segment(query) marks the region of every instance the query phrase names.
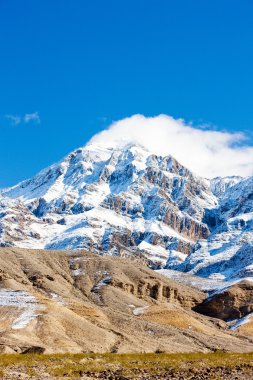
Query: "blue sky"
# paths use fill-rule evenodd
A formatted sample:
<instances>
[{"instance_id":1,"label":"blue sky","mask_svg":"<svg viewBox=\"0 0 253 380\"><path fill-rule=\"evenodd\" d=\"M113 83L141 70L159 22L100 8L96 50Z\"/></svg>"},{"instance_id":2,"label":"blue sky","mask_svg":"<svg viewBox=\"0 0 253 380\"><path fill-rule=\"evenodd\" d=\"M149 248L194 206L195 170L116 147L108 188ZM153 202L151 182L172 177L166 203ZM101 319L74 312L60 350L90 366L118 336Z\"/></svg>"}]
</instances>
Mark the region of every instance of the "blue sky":
<instances>
[{"instance_id":1,"label":"blue sky","mask_svg":"<svg viewBox=\"0 0 253 380\"><path fill-rule=\"evenodd\" d=\"M243 131L251 138L253 126L253 78L252 74L253 60L253 0L106 0L11 0L0 0L0 187L11 185L34 174L39 170L56 161L75 148L83 145L91 136L108 126L111 122L137 113L152 116L163 113L191 122L195 125L206 124L219 130L234 131Z\"/></svg>"}]
</instances>

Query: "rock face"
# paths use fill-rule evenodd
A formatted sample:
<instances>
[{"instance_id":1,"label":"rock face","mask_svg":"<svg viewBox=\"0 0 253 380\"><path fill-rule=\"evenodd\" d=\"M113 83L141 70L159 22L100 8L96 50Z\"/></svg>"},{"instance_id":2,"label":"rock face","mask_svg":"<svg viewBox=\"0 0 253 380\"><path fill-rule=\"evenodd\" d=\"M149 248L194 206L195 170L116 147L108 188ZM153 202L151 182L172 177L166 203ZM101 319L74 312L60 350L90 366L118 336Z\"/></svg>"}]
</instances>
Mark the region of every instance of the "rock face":
<instances>
[{"instance_id":1,"label":"rock face","mask_svg":"<svg viewBox=\"0 0 253 380\"><path fill-rule=\"evenodd\" d=\"M2 190L0 197L0 246L12 246L43 249L84 249L104 255L114 255L126 257L139 256L146 260L152 268L164 267L205 277L213 277L228 280L242 278L253 277L253 178L230 177L206 180L195 175L170 156L158 156L138 145L111 146L109 142L103 145L91 143L71 153L60 162L44 170L34 177L11 188Z\"/></svg>"},{"instance_id":2,"label":"rock face","mask_svg":"<svg viewBox=\"0 0 253 380\"><path fill-rule=\"evenodd\" d=\"M201 304L196 307L195 310L211 317L220 318L224 320L239 319L247 315L253 311L253 282L247 281L242 281L226 289L221 292L210 297Z\"/></svg>"},{"instance_id":3,"label":"rock face","mask_svg":"<svg viewBox=\"0 0 253 380\"><path fill-rule=\"evenodd\" d=\"M203 303L206 296L202 291L185 286L160 275L146 267L141 260L100 256L82 251L48 251L11 248L0 248L1 281L0 298L0 352L44 353L65 352L153 352L159 350L170 352L203 352L219 350L246 352L253 351L253 340L226 331L227 323L196 313L192 309Z\"/></svg>"},{"instance_id":4,"label":"rock face","mask_svg":"<svg viewBox=\"0 0 253 380\"><path fill-rule=\"evenodd\" d=\"M206 210L206 221L209 226L211 233L206 240L200 240L182 264L171 265L172 269L190 272L205 277L209 277L215 275L223 279L235 279L253 277L253 177L240 180L232 178L232 184L226 179L225 193L220 191L224 188L224 184L220 178L221 184L218 186L216 178L215 182L216 190L219 194L218 204L216 208L211 210Z\"/></svg>"},{"instance_id":5,"label":"rock face","mask_svg":"<svg viewBox=\"0 0 253 380\"><path fill-rule=\"evenodd\" d=\"M165 264L169 251L176 251L186 255L190 253L198 239L206 239L210 233L208 225L203 221L206 208L213 208L217 202L210 190L208 182L194 175L170 156L164 157L155 155L139 146L127 145L122 149L113 149L102 146L89 145L70 154L61 162L43 171L33 178L23 182L12 188L2 191L1 206L1 245L14 245L22 247L34 247L51 249L84 248L97 252L121 255L123 247L134 252L139 251L148 257L152 255L152 261Z\"/></svg>"}]
</instances>

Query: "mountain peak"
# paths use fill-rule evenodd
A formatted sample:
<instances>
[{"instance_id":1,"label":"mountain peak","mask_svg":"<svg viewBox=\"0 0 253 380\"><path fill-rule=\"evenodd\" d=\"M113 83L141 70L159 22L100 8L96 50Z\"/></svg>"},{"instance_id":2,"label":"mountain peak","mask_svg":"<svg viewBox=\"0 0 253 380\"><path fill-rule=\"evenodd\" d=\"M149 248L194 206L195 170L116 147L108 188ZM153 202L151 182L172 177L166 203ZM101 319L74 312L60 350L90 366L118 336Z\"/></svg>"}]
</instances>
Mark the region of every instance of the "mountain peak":
<instances>
[{"instance_id":1,"label":"mountain peak","mask_svg":"<svg viewBox=\"0 0 253 380\"><path fill-rule=\"evenodd\" d=\"M221 260L223 250L229 257L251 241L251 226L253 213L251 180L237 177L216 178L210 181L198 177L171 156L158 155L139 144L126 142L113 145L109 142L90 141L86 146L76 149L59 162L45 169L32 178L22 182L11 188L3 190L0 205L0 244L27 247L53 249L76 249L83 248L102 254L141 254L154 266L166 266L175 269L200 271L200 273L212 273L210 266L216 269L215 262Z\"/></svg>"},{"instance_id":2,"label":"mountain peak","mask_svg":"<svg viewBox=\"0 0 253 380\"><path fill-rule=\"evenodd\" d=\"M188 253L196 238L209 235L208 228L202 221L205 207L215 207L215 199L210 192L208 185L205 181L195 176L170 156L160 156L151 152L140 144L132 143L124 143L113 147L108 143L89 142L89 144L70 153L61 161L40 172L34 177L3 191L4 196L14 199L19 199L27 209L27 214L32 213L32 225L40 236L34 244L40 247L70 248L80 248L85 247L91 249L91 243L96 251L114 251L117 244L134 247L146 245L145 251L149 251L157 237L164 240L163 247L158 256L165 259L167 255L166 251L171 245L175 248ZM53 232L48 234L48 220ZM25 246L26 242L22 241L17 244ZM46 236L41 227L47 231Z\"/></svg>"}]
</instances>

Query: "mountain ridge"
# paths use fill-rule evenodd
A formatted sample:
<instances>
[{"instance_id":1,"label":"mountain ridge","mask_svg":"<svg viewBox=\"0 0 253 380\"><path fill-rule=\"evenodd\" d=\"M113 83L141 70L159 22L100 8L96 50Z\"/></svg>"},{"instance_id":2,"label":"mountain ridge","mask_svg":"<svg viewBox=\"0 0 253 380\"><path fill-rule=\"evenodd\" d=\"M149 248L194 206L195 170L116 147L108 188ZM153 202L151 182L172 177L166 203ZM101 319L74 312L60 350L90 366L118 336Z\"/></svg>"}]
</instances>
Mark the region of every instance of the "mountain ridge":
<instances>
[{"instance_id":1,"label":"mountain ridge","mask_svg":"<svg viewBox=\"0 0 253 380\"><path fill-rule=\"evenodd\" d=\"M185 271L191 271L204 277L219 273L219 263L226 267L232 264L234 255L243 255L244 250L251 252L253 238L250 228L253 218L252 187L253 177L243 178L237 176L207 180L195 175L171 156L158 156L140 145L129 143L113 146L106 144L89 144L70 153L61 161L41 171L35 176L1 192L0 203L0 244L30 248L67 249L85 248L98 253L111 255L142 254L148 261L152 267L163 267ZM238 273L228 273L227 269L221 270L220 276L224 279L239 276L252 275L250 257Z\"/></svg>"}]
</instances>

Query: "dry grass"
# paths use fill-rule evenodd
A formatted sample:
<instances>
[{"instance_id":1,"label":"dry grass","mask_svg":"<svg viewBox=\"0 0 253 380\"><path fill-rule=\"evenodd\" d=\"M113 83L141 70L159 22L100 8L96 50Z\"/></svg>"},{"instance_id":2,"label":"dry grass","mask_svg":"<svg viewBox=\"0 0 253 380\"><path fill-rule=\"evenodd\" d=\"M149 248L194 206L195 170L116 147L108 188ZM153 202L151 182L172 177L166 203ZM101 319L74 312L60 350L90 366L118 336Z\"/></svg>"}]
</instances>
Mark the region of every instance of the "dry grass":
<instances>
[{"instance_id":1,"label":"dry grass","mask_svg":"<svg viewBox=\"0 0 253 380\"><path fill-rule=\"evenodd\" d=\"M17 354L2 354L0 357L0 375L7 374L18 370L32 378L43 378L42 374L49 374L54 377L76 378L80 377L86 373L102 373L108 371L118 372L122 375L128 376L137 370L143 370L150 375L158 371L163 372L173 369L186 371L191 369L191 371L208 368L212 369L221 368L230 371L239 366L247 371L253 371L253 353L245 354L236 354L217 352L208 354L198 353L193 353L169 354L165 353L135 354L61 354L47 355L29 354L25 355Z\"/></svg>"},{"instance_id":2,"label":"dry grass","mask_svg":"<svg viewBox=\"0 0 253 380\"><path fill-rule=\"evenodd\" d=\"M251 318L250 322L247 323L240 326L237 330L239 333L247 335L251 335L252 337L253 333L253 318Z\"/></svg>"},{"instance_id":3,"label":"dry grass","mask_svg":"<svg viewBox=\"0 0 253 380\"><path fill-rule=\"evenodd\" d=\"M213 333L212 329L208 326L205 325L185 311L181 309L177 309L173 308L173 305L167 305L167 307L154 306L149 309L143 314L142 318L147 321L157 323L163 325L169 326L173 326L181 329L191 329L195 331L202 332L208 334Z\"/></svg>"}]
</instances>

